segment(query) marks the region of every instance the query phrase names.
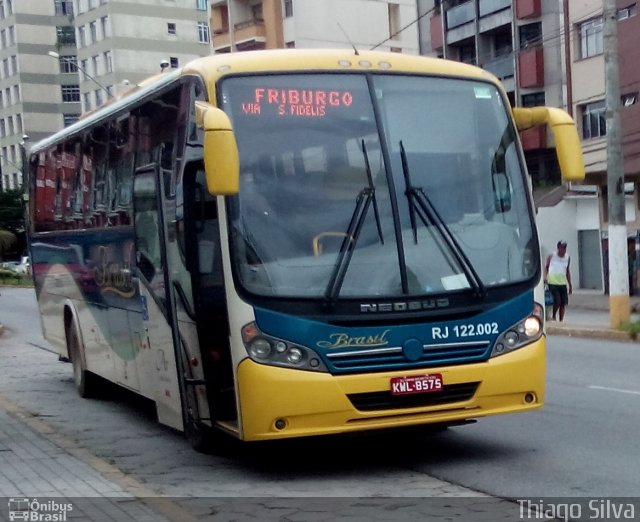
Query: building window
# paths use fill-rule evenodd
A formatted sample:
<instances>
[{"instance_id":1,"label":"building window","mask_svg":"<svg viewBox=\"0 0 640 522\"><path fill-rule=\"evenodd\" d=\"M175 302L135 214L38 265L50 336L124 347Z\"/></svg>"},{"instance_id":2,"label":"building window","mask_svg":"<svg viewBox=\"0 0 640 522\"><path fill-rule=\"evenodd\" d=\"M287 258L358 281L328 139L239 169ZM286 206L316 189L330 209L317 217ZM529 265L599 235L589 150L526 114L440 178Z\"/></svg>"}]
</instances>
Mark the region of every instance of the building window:
<instances>
[{"instance_id":1,"label":"building window","mask_svg":"<svg viewBox=\"0 0 640 522\"><path fill-rule=\"evenodd\" d=\"M57 43L61 45L72 45L76 43L74 28L71 26L56 26Z\"/></svg>"},{"instance_id":2,"label":"building window","mask_svg":"<svg viewBox=\"0 0 640 522\"><path fill-rule=\"evenodd\" d=\"M78 29L78 36L79 46L81 47L85 47L86 45L86 31L84 26L80 26Z\"/></svg>"},{"instance_id":3,"label":"building window","mask_svg":"<svg viewBox=\"0 0 640 522\"><path fill-rule=\"evenodd\" d=\"M605 113L606 109L604 100L603 101L587 104L582 106L582 135L583 139L592 139L602 137L606 135L606 118Z\"/></svg>"},{"instance_id":4,"label":"building window","mask_svg":"<svg viewBox=\"0 0 640 522\"><path fill-rule=\"evenodd\" d=\"M81 61L81 65L80 69L82 73L82 80L85 81L89 79L87 73L88 75L88 68L89 64L87 59Z\"/></svg>"},{"instance_id":5,"label":"building window","mask_svg":"<svg viewBox=\"0 0 640 522\"><path fill-rule=\"evenodd\" d=\"M206 11L208 6L207 5L207 0L196 0L197 8L199 10L201 10Z\"/></svg>"},{"instance_id":6,"label":"building window","mask_svg":"<svg viewBox=\"0 0 640 522\"><path fill-rule=\"evenodd\" d=\"M96 55L92 57L92 68L94 76L100 76L99 63L99 57L100 56Z\"/></svg>"},{"instance_id":7,"label":"building window","mask_svg":"<svg viewBox=\"0 0 640 522\"><path fill-rule=\"evenodd\" d=\"M0 32L0 40L2 49L5 49L7 46L6 30L4 29L3 28Z\"/></svg>"},{"instance_id":8,"label":"building window","mask_svg":"<svg viewBox=\"0 0 640 522\"><path fill-rule=\"evenodd\" d=\"M110 37L110 28L108 15L100 18L101 27L102 31L103 39L106 38Z\"/></svg>"},{"instance_id":9,"label":"building window","mask_svg":"<svg viewBox=\"0 0 640 522\"><path fill-rule=\"evenodd\" d=\"M13 25L8 28L9 42L9 46L11 46L15 45L15 28Z\"/></svg>"},{"instance_id":10,"label":"building window","mask_svg":"<svg viewBox=\"0 0 640 522\"><path fill-rule=\"evenodd\" d=\"M518 28L519 34L519 44L521 49L540 46L542 45L542 26L541 22L534 23L523 25Z\"/></svg>"},{"instance_id":11,"label":"building window","mask_svg":"<svg viewBox=\"0 0 640 522\"><path fill-rule=\"evenodd\" d=\"M522 95L521 99L521 103L522 107L534 107L545 106L545 92L537 92L535 93L531 93Z\"/></svg>"},{"instance_id":12,"label":"building window","mask_svg":"<svg viewBox=\"0 0 640 522\"><path fill-rule=\"evenodd\" d=\"M168 34L175 35L176 33L176 24L174 23L167 23L167 30Z\"/></svg>"},{"instance_id":13,"label":"building window","mask_svg":"<svg viewBox=\"0 0 640 522\"><path fill-rule=\"evenodd\" d=\"M60 73L77 73L77 56L59 56Z\"/></svg>"},{"instance_id":14,"label":"building window","mask_svg":"<svg viewBox=\"0 0 640 522\"><path fill-rule=\"evenodd\" d=\"M392 38L396 36L400 31L400 8L399 4L389 3L388 6L388 22L389 36Z\"/></svg>"},{"instance_id":15,"label":"building window","mask_svg":"<svg viewBox=\"0 0 640 522\"><path fill-rule=\"evenodd\" d=\"M113 67L111 51L105 51L103 54L104 65L105 73L109 73L113 72Z\"/></svg>"},{"instance_id":16,"label":"building window","mask_svg":"<svg viewBox=\"0 0 640 522\"><path fill-rule=\"evenodd\" d=\"M95 90L95 94L96 106L101 106L103 103L103 99L102 94L103 94L101 89L97 89L99 90Z\"/></svg>"},{"instance_id":17,"label":"building window","mask_svg":"<svg viewBox=\"0 0 640 522\"><path fill-rule=\"evenodd\" d=\"M636 4L633 4L629 6L621 9L619 9L617 14L619 22L620 21L625 20L629 18L633 17L637 15L637 9Z\"/></svg>"},{"instance_id":18,"label":"building window","mask_svg":"<svg viewBox=\"0 0 640 522\"><path fill-rule=\"evenodd\" d=\"M475 45L471 44L469 45L463 45L459 47L459 60L464 63L475 65L476 63L476 52Z\"/></svg>"},{"instance_id":19,"label":"building window","mask_svg":"<svg viewBox=\"0 0 640 522\"><path fill-rule=\"evenodd\" d=\"M581 58L585 58L603 53L603 23L602 18L596 18L580 24L579 29L581 48Z\"/></svg>"},{"instance_id":20,"label":"building window","mask_svg":"<svg viewBox=\"0 0 640 522\"><path fill-rule=\"evenodd\" d=\"M6 58L2 60L2 68L3 78L7 78L11 75L10 72L9 60L10 59Z\"/></svg>"},{"instance_id":21,"label":"building window","mask_svg":"<svg viewBox=\"0 0 640 522\"><path fill-rule=\"evenodd\" d=\"M263 21L263 8L262 3L251 5L252 20L255 21Z\"/></svg>"},{"instance_id":22,"label":"building window","mask_svg":"<svg viewBox=\"0 0 640 522\"><path fill-rule=\"evenodd\" d=\"M54 0L54 9L55 15L62 16L73 16L73 5L71 0Z\"/></svg>"},{"instance_id":23,"label":"building window","mask_svg":"<svg viewBox=\"0 0 640 522\"><path fill-rule=\"evenodd\" d=\"M284 0L284 10L285 16L286 18L294 16L293 15L293 0Z\"/></svg>"},{"instance_id":24,"label":"building window","mask_svg":"<svg viewBox=\"0 0 640 522\"><path fill-rule=\"evenodd\" d=\"M18 74L19 70L18 65L18 60L16 55L12 55L10 58L11 70L12 74Z\"/></svg>"},{"instance_id":25,"label":"building window","mask_svg":"<svg viewBox=\"0 0 640 522\"><path fill-rule=\"evenodd\" d=\"M209 35L209 27L207 23L205 22L198 22L198 41L201 43L209 43L210 40Z\"/></svg>"},{"instance_id":26,"label":"building window","mask_svg":"<svg viewBox=\"0 0 640 522\"><path fill-rule=\"evenodd\" d=\"M623 107L627 107L635 104L638 100L638 92L634 92L636 93L633 93L622 95L621 99L621 103Z\"/></svg>"},{"instance_id":27,"label":"building window","mask_svg":"<svg viewBox=\"0 0 640 522\"><path fill-rule=\"evenodd\" d=\"M13 86L13 97L15 101L15 103L20 103L21 101L21 95L20 84L17 84Z\"/></svg>"},{"instance_id":28,"label":"building window","mask_svg":"<svg viewBox=\"0 0 640 522\"><path fill-rule=\"evenodd\" d=\"M1 0L0 1L0 19L4 19L5 17L5 13L4 2Z\"/></svg>"},{"instance_id":29,"label":"building window","mask_svg":"<svg viewBox=\"0 0 640 522\"><path fill-rule=\"evenodd\" d=\"M91 22L90 21L89 27L90 31L91 43L96 43L98 40L97 30L97 26L95 21Z\"/></svg>"},{"instance_id":30,"label":"building window","mask_svg":"<svg viewBox=\"0 0 640 522\"><path fill-rule=\"evenodd\" d=\"M89 92L83 94L83 102L84 110L85 112L90 110L91 108L91 97Z\"/></svg>"},{"instance_id":31,"label":"building window","mask_svg":"<svg viewBox=\"0 0 640 522\"><path fill-rule=\"evenodd\" d=\"M179 66L179 61L177 57L170 57L170 67L173 68L178 68Z\"/></svg>"},{"instance_id":32,"label":"building window","mask_svg":"<svg viewBox=\"0 0 640 522\"><path fill-rule=\"evenodd\" d=\"M78 114L63 114L62 117L64 124L65 127L69 127L67 126L72 125L80 119L80 115Z\"/></svg>"},{"instance_id":33,"label":"building window","mask_svg":"<svg viewBox=\"0 0 640 522\"><path fill-rule=\"evenodd\" d=\"M62 95L62 101L66 103L79 102L80 100L80 90L79 85L65 85L61 87Z\"/></svg>"}]
</instances>

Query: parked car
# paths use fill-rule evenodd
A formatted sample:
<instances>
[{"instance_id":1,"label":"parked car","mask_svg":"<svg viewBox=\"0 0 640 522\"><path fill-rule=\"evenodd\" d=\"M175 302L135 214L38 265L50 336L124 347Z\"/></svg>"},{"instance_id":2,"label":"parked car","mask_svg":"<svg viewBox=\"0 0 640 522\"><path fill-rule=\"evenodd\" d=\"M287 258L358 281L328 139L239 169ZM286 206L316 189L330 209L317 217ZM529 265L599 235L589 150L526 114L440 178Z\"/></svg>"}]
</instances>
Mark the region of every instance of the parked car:
<instances>
[{"instance_id":1,"label":"parked car","mask_svg":"<svg viewBox=\"0 0 640 522\"><path fill-rule=\"evenodd\" d=\"M18 272L18 268L20 265L20 263L16 261L6 261L8 262L4 262L0 263L0 268L13 271Z\"/></svg>"},{"instance_id":2,"label":"parked car","mask_svg":"<svg viewBox=\"0 0 640 522\"><path fill-rule=\"evenodd\" d=\"M13 271L19 274L25 274L29 273L30 264L16 261L7 261L0 263L0 268L7 270Z\"/></svg>"}]
</instances>

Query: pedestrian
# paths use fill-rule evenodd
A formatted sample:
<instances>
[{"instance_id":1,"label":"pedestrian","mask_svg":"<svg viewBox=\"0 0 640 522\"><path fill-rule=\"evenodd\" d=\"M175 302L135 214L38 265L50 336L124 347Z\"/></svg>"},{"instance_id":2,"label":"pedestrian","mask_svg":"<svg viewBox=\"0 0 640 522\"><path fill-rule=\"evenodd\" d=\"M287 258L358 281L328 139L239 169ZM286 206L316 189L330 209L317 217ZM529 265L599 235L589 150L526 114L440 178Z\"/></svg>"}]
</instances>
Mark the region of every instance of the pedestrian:
<instances>
[{"instance_id":1,"label":"pedestrian","mask_svg":"<svg viewBox=\"0 0 640 522\"><path fill-rule=\"evenodd\" d=\"M553 305L552 320L564 321L565 308L568 304L568 295L572 293L572 288L570 268L570 257L567 253L567 242L563 240L558 241L556 251L547 257L545 268L545 276L544 280L553 296Z\"/></svg>"}]
</instances>

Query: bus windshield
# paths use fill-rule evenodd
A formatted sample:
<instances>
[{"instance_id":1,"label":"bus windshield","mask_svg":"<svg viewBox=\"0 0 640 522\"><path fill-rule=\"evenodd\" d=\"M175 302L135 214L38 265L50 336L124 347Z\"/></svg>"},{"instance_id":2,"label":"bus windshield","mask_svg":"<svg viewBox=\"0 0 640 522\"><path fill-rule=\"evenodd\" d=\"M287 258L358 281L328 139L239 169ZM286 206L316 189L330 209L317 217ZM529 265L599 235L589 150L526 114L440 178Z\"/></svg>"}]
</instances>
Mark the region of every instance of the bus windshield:
<instances>
[{"instance_id":1,"label":"bus windshield","mask_svg":"<svg viewBox=\"0 0 640 522\"><path fill-rule=\"evenodd\" d=\"M538 273L539 263L523 168L504 98L493 84L480 81L425 76L342 74L290 74L225 78L220 87L221 104L232 120L240 155L240 194L229 198L231 252L239 283L250 293L267 296L340 299L344 298L418 296L451 292L488 292L493 288L531 279Z\"/></svg>"}]
</instances>

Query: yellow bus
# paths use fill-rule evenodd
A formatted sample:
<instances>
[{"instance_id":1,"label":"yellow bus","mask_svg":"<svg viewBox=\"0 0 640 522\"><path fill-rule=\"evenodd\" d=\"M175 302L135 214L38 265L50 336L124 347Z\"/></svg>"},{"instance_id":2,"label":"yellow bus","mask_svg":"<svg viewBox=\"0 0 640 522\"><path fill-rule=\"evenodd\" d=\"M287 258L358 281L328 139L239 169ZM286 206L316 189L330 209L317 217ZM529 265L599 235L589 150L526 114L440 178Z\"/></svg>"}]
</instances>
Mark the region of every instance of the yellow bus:
<instances>
[{"instance_id":1,"label":"yellow bus","mask_svg":"<svg viewBox=\"0 0 640 522\"><path fill-rule=\"evenodd\" d=\"M185 432L196 448L202 448L220 430L243 440L264 440L428 424L460 424L486 416L539 409L544 402L545 344L540 254L532 198L518 131L537 125L551 126L564 179L580 180L585 172L575 125L567 114L556 108L512 109L500 83L486 71L456 62L393 53L315 50L252 51L210 56L145 81L126 94L34 146L30 152L29 230L33 270L44 335L72 365L76 386L83 397L96 393L105 378L155 401L159 422Z\"/></svg>"}]
</instances>

